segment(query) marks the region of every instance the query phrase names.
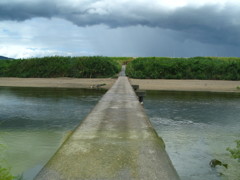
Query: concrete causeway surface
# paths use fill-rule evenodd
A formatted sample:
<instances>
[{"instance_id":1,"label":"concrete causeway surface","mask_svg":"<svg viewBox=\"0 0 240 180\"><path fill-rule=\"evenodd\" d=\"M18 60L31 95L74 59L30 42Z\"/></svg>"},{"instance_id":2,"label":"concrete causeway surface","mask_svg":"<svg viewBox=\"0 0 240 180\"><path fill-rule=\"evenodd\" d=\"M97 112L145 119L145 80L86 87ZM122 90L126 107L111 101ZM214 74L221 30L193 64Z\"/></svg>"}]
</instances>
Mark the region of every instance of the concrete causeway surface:
<instances>
[{"instance_id":1,"label":"concrete causeway surface","mask_svg":"<svg viewBox=\"0 0 240 180\"><path fill-rule=\"evenodd\" d=\"M157 134L153 128L130 84L127 77L123 76L119 77L113 86L102 98L91 112L75 130L71 136L67 139L55 154L35 178L37 180L126 180L178 180L179 178L165 150L164 142Z\"/></svg>"}]
</instances>

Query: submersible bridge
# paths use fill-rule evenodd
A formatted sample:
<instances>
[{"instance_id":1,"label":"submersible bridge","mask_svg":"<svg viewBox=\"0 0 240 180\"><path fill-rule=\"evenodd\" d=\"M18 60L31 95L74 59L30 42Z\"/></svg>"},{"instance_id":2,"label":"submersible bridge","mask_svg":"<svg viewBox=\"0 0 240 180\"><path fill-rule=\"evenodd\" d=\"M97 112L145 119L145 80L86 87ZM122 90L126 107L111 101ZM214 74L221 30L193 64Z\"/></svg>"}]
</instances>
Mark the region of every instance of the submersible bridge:
<instances>
[{"instance_id":1,"label":"submersible bridge","mask_svg":"<svg viewBox=\"0 0 240 180\"><path fill-rule=\"evenodd\" d=\"M34 180L179 180L179 177L170 160L165 150L165 146L163 141L157 134L150 122L146 114L126 76L123 69L114 85L112 86L88 115L61 146L49 161L38 174Z\"/></svg>"}]
</instances>

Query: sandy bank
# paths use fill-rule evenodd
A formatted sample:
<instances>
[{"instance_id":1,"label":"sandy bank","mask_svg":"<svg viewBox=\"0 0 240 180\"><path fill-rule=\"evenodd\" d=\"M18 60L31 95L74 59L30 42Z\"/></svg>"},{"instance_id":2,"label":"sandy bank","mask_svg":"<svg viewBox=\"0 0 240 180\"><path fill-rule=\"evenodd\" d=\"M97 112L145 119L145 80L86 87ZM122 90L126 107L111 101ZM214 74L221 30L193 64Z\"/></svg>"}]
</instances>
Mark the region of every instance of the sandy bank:
<instances>
[{"instance_id":1,"label":"sandy bank","mask_svg":"<svg viewBox=\"0 0 240 180\"><path fill-rule=\"evenodd\" d=\"M107 85L100 87L102 88L109 89L113 84L116 80L116 79L105 78L99 79L89 79L67 78L0 78L0 88L1 86L16 87L48 87L67 88L91 88L91 86L99 84L105 84Z\"/></svg>"},{"instance_id":2,"label":"sandy bank","mask_svg":"<svg viewBox=\"0 0 240 180\"><path fill-rule=\"evenodd\" d=\"M237 88L238 85L240 88L240 81L233 81L213 80L170 80L156 79L158 80L147 79L141 80L143 79L130 79L131 84L135 84L140 85L140 89L147 90L154 90L175 91L198 91L219 92L240 92Z\"/></svg>"},{"instance_id":3,"label":"sandy bank","mask_svg":"<svg viewBox=\"0 0 240 180\"><path fill-rule=\"evenodd\" d=\"M199 91L222 92L240 92L237 88L238 85L240 88L240 81L233 81L211 80L166 80L160 79L156 80L148 79L130 79L130 84L136 84L140 85L140 89L147 90L153 90L176 91ZM101 88L109 89L117 79L104 78L100 79L94 79L62 78L0 78L0 86L19 87L48 87L71 88L91 88L91 86L99 84L107 84Z\"/></svg>"}]
</instances>

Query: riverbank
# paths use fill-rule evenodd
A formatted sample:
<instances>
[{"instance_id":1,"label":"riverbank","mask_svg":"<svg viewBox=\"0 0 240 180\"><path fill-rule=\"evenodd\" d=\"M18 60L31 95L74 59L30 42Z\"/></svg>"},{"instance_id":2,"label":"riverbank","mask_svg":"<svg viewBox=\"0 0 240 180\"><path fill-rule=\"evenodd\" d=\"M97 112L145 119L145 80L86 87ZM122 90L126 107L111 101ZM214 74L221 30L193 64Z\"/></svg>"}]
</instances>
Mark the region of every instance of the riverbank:
<instances>
[{"instance_id":1,"label":"riverbank","mask_svg":"<svg viewBox=\"0 0 240 180\"><path fill-rule=\"evenodd\" d=\"M114 83L117 79L105 78L57 78L0 78L0 87L43 87L62 88L85 88L89 89L90 88L94 88L99 84L104 84L106 85L100 87L104 89L109 89Z\"/></svg>"},{"instance_id":2,"label":"riverbank","mask_svg":"<svg viewBox=\"0 0 240 180\"><path fill-rule=\"evenodd\" d=\"M239 86L240 88L240 81L235 81L215 80L176 80L156 79L130 79L131 84L136 84L140 86L140 89L147 90L153 90L174 91L196 91L217 92L239 92L240 94L240 89L236 88Z\"/></svg>"},{"instance_id":3,"label":"riverbank","mask_svg":"<svg viewBox=\"0 0 240 180\"><path fill-rule=\"evenodd\" d=\"M240 81L233 81L211 80L180 80L150 79L129 79L131 84L135 84L139 85L141 90L152 90L175 91L197 91L220 92L240 92L240 90L236 88L240 85ZM100 88L109 89L117 79L105 78L94 78L90 79L86 78L31 78L0 78L0 87L3 86L8 87L6 86L13 87L42 87L65 88L90 88L99 84L107 84Z\"/></svg>"}]
</instances>

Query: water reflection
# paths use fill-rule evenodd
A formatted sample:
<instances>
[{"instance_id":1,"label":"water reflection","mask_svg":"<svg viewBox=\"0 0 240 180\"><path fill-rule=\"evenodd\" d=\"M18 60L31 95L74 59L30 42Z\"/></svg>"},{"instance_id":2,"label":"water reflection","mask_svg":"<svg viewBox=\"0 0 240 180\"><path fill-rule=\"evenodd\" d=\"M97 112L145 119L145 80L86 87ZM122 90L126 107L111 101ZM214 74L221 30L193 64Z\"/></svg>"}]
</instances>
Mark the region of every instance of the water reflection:
<instances>
[{"instance_id":1,"label":"water reflection","mask_svg":"<svg viewBox=\"0 0 240 180\"><path fill-rule=\"evenodd\" d=\"M91 109L98 100L100 96L104 93L104 91L100 91L72 89L65 89L43 88L0 88L0 119L1 129L40 129L70 129L74 127Z\"/></svg>"},{"instance_id":2,"label":"water reflection","mask_svg":"<svg viewBox=\"0 0 240 180\"><path fill-rule=\"evenodd\" d=\"M238 180L240 177L240 173L238 170L240 167L239 163L230 158L229 154L226 150L226 147L235 146L234 140L240 139L240 94L224 93L201 93L197 92L193 93L187 92L171 92L149 91L145 100L144 105L152 123L158 133L164 140L171 159L179 174L183 180L193 180L212 179L210 180L225 179ZM230 165L228 170L220 167L216 170L210 168L209 161L215 158L230 164ZM219 172L223 172L224 176L219 176Z\"/></svg>"}]
</instances>

